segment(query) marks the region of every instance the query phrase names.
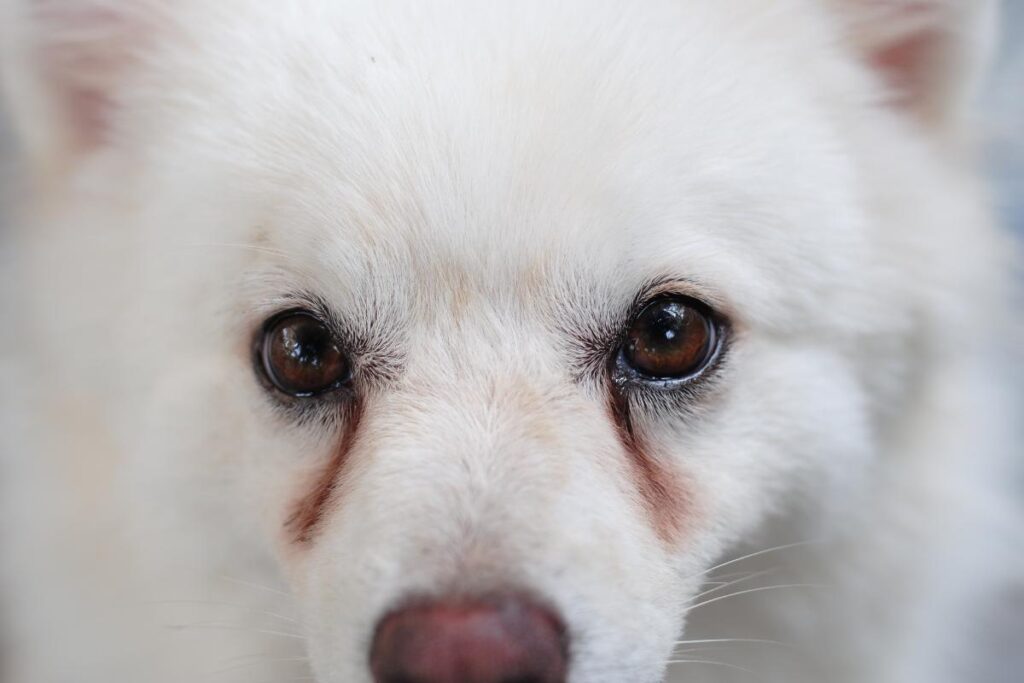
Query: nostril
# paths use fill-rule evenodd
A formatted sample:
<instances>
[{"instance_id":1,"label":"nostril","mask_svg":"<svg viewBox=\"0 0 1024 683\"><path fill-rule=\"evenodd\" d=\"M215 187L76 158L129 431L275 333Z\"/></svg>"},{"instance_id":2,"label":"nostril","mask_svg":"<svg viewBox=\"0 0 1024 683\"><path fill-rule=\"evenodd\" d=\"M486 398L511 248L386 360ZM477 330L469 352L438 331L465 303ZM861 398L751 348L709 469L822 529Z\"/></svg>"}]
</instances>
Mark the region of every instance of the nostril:
<instances>
[{"instance_id":1,"label":"nostril","mask_svg":"<svg viewBox=\"0 0 1024 683\"><path fill-rule=\"evenodd\" d=\"M524 597L506 595L472 600L441 600L413 603L388 615L378 624L370 654L370 667L376 683L564 683L567 669L567 641L561 621L549 610Z\"/></svg>"}]
</instances>

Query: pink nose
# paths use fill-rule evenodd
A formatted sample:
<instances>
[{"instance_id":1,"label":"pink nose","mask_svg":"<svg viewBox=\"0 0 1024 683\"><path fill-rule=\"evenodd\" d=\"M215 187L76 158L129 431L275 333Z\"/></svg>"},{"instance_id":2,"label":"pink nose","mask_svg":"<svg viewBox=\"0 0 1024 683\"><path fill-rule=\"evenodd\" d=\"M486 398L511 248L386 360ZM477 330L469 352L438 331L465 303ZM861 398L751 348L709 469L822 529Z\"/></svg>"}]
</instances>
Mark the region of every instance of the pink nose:
<instances>
[{"instance_id":1,"label":"pink nose","mask_svg":"<svg viewBox=\"0 0 1024 683\"><path fill-rule=\"evenodd\" d=\"M560 620L549 611L519 596L501 596L480 600L461 600L414 603L385 617L378 625L371 650L370 665L376 683L565 683L567 666L566 637Z\"/></svg>"}]
</instances>

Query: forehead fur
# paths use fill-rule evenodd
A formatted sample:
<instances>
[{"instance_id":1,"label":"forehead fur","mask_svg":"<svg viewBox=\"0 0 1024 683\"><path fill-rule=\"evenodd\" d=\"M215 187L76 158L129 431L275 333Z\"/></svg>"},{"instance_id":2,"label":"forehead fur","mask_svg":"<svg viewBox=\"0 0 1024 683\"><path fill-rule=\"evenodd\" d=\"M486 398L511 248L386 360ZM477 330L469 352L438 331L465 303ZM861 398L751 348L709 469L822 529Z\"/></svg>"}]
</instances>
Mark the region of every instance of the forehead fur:
<instances>
[{"instance_id":1,"label":"forehead fur","mask_svg":"<svg viewBox=\"0 0 1024 683\"><path fill-rule=\"evenodd\" d=\"M558 3L461 3L457 12L412 2L302 3L291 17L275 9L269 21L260 2L194 9L204 15L177 29L194 34L195 43L177 37L154 63L156 88L139 92L153 116L135 125L160 127L159 143L199 155L186 163L216 175L214 201L233 191L247 195L267 243L289 250L315 285L359 298L373 295L374 282L393 290L396 272L412 287L457 287L504 296L545 283L552 288L618 288L601 295L628 298L649 279L669 276L690 279L751 320L796 329L830 297L850 295L849 283L864 257L847 142L830 127L828 95L813 70L786 68L805 53L799 43L814 40L816 14L801 2L765 4L737 1L685 5L668 1L635 13L621 3L596 3L584 13ZM251 241L254 227L238 225L241 240ZM814 234L829 231L828 249ZM193 59L195 45L209 54Z\"/></svg>"}]
</instances>

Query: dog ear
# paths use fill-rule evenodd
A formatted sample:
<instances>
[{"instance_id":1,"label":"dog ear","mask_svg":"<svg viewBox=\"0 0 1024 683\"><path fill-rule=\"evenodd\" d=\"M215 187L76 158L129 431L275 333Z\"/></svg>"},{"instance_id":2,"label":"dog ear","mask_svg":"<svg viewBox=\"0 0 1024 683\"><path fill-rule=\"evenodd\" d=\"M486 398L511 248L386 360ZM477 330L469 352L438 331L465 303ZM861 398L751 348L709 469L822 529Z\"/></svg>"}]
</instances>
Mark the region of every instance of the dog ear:
<instances>
[{"instance_id":1,"label":"dog ear","mask_svg":"<svg viewBox=\"0 0 1024 683\"><path fill-rule=\"evenodd\" d=\"M881 77L887 103L911 114L930 126L952 131L961 122L990 57L994 43L996 4L995 0L828 0L840 15L851 45Z\"/></svg>"},{"instance_id":2,"label":"dog ear","mask_svg":"<svg viewBox=\"0 0 1024 683\"><path fill-rule=\"evenodd\" d=\"M106 142L121 99L123 86L137 65L156 27L156 8L153 0L3 0L0 6L0 42L2 48L3 82L7 113L31 165L46 168L66 165L100 147Z\"/></svg>"}]
</instances>

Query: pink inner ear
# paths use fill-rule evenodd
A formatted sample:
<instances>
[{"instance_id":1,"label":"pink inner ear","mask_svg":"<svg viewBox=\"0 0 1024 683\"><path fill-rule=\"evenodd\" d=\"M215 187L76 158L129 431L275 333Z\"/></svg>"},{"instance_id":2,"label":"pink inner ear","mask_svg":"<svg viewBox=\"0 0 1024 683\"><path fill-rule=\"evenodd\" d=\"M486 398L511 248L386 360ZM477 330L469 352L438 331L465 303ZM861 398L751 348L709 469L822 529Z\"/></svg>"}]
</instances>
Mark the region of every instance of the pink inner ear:
<instances>
[{"instance_id":1,"label":"pink inner ear","mask_svg":"<svg viewBox=\"0 0 1024 683\"><path fill-rule=\"evenodd\" d=\"M65 120L71 127L70 136L74 151L80 152L95 148L107 142L112 110L112 102L108 94L97 88L91 88L77 84L72 84L61 91L60 98Z\"/></svg>"},{"instance_id":2,"label":"pink inner ear","mask_svg":"<svg viewBox=\"0 0 1024 683\"><path fill-rule=\"evenodd\" d=\"M76 4L57 3L40 5L36 22L41 41L36 47L42 75L48 84L58 115L73 151L80 152L94 148L108 140L116 93L129 67L138 44L148 33L146 24L140 17L84 2Z\"/></svg>"},{"instance_id":3,"label":"pink inner ear","mask_svg":"<svg viewBox=\"0 0 1024 683\"><path fill-rule=\"evenodd\" d=\"M846 16L853 45L882 80L886 88L887 104L906 112L927 124L945 126L955 121L970 91L973 78L984 55L991 26L991 5L980 0L835 0Z\"/></svg>"},{"instance_id":4,"label":"pink inner ear","mask_svg":"<svg viewBox=\"0 0 1024 683\"><path fill-rule=\"evenodd\" d=\"M871 62L883 75L892 92L894 105L906 108L918 108L927 102L934 75L934 69L939 68L941 37L932 29L907 36L895 43L877 51L871 57Z\"/></svg>"}]
</instances>

